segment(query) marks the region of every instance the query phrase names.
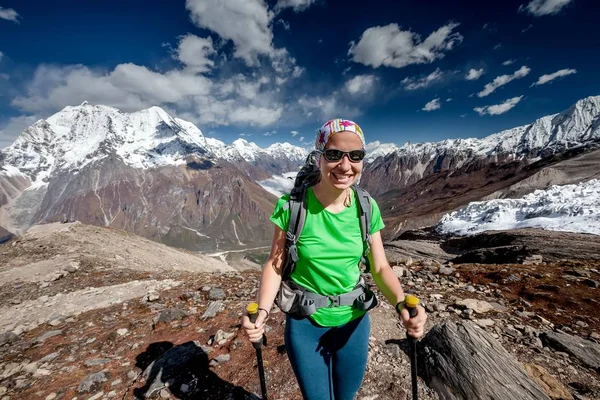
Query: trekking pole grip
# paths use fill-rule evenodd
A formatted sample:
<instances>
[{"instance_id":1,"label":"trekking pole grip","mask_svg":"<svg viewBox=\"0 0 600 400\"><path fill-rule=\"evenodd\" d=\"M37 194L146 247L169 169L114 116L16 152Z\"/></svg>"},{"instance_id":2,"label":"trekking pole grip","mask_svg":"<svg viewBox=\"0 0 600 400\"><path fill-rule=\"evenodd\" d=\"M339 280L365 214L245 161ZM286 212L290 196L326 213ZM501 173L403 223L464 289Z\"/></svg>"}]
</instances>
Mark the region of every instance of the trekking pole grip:
<instances>
[{"instance_id":1,"label":"trekking pole grip","mask_svg":"<svg viewBox=\"0 0 600 400\"><path fill-rule=\"evenodd\" d=\"M250 320L250 322L255 323L258 315L259 310L259 306L258 303L254 302L249 304L246 308L247 314ZM262 345L262 340L258 342L252 342L253 345L255 349L260 349Z\"/></svg>"},{"instance_id":2,"label":"trekking pole grip","mask_svg":"<svg viewBox=\"0 0 600 400\"><path fill-rule=\"evenodd\" d=\"M407 309L409 313L410 318L411 318L415 317L418 313L418 309L417 308L420 302L420 300L415 296L409 294L405 296L405 306Z\"/></svg>"}]
</instances>

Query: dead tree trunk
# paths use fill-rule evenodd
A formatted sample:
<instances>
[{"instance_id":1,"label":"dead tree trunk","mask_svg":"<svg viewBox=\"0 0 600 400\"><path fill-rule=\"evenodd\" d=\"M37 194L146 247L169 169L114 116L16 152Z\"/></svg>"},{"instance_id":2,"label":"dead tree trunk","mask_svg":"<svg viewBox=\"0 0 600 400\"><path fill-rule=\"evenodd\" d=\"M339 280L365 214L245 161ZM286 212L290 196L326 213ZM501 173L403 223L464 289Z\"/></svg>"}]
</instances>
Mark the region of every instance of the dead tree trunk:
<instances>
[{"instance_id":1,"label":"dead tree trunk","mask_svg":"<svg viewBox=\"0 0 600 400\"><path fill-rule=\"evenodd\" d=\"M433 327L419 344L419 364L420 375L430 387L437 391L442 400L473 400L477 399L496 400L530 400L549 399L542 389L528 376L522 365L518 362L490 335L469 321L456 322L446 322Z\"/></svg>"}]
</instances>

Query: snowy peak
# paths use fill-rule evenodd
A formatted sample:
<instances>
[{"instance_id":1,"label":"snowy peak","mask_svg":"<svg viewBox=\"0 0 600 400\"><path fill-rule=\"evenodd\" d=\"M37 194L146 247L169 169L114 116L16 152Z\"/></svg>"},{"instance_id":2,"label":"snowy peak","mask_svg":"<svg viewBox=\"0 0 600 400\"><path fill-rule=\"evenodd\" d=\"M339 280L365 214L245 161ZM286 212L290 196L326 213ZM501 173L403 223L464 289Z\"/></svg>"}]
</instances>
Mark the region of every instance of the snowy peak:
<instances>
[{"instance_id":1,"label":"snowy peak","mask_svg":"<svg viewBox=\"0 0 600 400\"><path fill-rule=\"evenodd\" d=\"M549 152L555 152L578 146L588 141L600 139L600 96L592 96L580 100L570 108L558 114L542 117L530 124L506 130L483 138L449 139L439 142L426 142L414 144L406 144L394 152L400 157L415 157L420 160L428 159L436 155L445 154L463 154L468 156L493 157L501 155L507 155L513 158L529 157L534 158Z\"/></svg>"},{"instance_id":2,"label":"snowy peak","mask_svg":"<svg viewBox=\"0 0 600 400\"><path fill-rule=\"evenodd\" d=\"M287 143L277 143L264 150L254 143L239 139L228 145L217 139L206 138L193 123L173 117L160 107L154 107L131 113L125 113L115 108L102 105L92 105L85 102L78 106L68 106L59 112L44 120L40 120L25 130L7 150L6 163L14 166L40 184L46 182L51 175L59 171L72 170L76 171L88 164L112 155L119 157L126 164L135 168L151 168L164 165L176 165L185 163L187 158L192 155L202 155L234 162L244 160L254 164L265 158L272 160L301 164L308 154L305 150Z\"/></svg>"},{"instance_id":3,"label":"snowy peak","mask_svg":"<svg viewBox=\"0 0 600 400\"><path fill-rule=\"evenodd\" d=\"M25 130L7 150L7 162L32 175L35 181L44 180L57 170L79 169L87 164L104 158L111 154L117 154L126 164L139 168L146 168L160 165L184 163L184 158L193 153L206 154L206 141L200 130L191 123L175 119L158 106L132 113L124 113L112 107L84 103L79 106L69 106L45 120L41 120Z\"/></svg>"}]
</instances>

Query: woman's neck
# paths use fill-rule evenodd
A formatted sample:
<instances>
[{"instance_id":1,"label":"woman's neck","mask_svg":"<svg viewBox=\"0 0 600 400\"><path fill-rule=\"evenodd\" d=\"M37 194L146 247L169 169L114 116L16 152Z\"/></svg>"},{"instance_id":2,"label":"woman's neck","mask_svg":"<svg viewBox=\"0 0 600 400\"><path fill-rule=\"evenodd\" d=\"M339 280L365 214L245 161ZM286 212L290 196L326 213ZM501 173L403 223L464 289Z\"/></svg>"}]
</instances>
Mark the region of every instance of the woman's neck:
<instances>
[{"instance_id":1,"label":"woman's neck","mask_svg":"<svg viewBox=\"0 0 600 400\"><path fill-rule=\"evenodd\" d=\"M323 207L327 209L341 209L346 206L349 206L351 200L352 188L342 189L328 187L322 182L318 182L317 184L313 186L313 192Z\"/></svg>"}]
</instances>

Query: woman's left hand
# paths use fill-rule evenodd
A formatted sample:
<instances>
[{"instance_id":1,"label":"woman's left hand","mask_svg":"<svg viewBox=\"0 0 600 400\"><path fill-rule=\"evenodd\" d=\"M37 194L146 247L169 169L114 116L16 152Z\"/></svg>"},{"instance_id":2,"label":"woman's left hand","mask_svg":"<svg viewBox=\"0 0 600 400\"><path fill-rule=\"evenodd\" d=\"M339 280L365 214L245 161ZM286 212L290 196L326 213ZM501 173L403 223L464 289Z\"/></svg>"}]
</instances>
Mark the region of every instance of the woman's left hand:
<instances>
[{"instance_id":1,"label":"woman's left hand","mask_svg":"<svg viewBox=\"0 0 600 400\"><path fill-rule=\"evenodd\" d=\"M407 331L407 335L417 339L423 336L424 330L424 326L427 319L427 315L425 310L420 304L417 308L417 315L411 318L410 318L408 310L405 308L401 309L400 318L403 324Z\"/></svg>"}]
</instances>

